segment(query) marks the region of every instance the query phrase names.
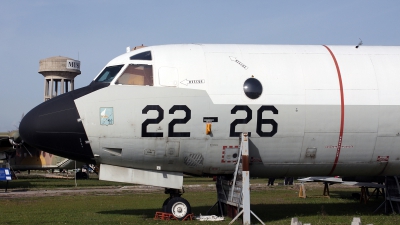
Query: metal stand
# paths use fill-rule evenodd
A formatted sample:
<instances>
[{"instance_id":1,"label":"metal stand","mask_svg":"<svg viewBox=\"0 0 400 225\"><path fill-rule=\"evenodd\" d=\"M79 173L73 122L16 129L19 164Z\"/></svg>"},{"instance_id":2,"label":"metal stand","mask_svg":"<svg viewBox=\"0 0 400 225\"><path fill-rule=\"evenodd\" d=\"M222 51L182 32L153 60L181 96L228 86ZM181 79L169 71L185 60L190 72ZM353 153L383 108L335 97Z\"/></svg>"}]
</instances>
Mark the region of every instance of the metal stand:
<instances>
[{"instance_id":1,"label":"metal stand","mask_svg":"<svg viewBox=\"0 0 400 225\"><path fill-rule=\"evenodd\" d=\"M330 198L329 183L328 182L324 182L324 187L323 196L325 196L329 198Z\"/></svg>"},{"instance_id":2,"label":"metal stand","mask_svg":"<svg viewBox=\"0 0 400 225\"><path fill-rule=\"evenodd\" d=\"M384 210L386 214L388 211L388 205L390 205L391 210L392 208L392 213L400 212L400 184L399 177L395 176L386 176L385 179L385 189L384 193L385 195L385 199L382 203L374 212L375 213L381 208L384 206ZM396 210L397 207L397 212Z\"/></svg>"},{"instance_id":3,"label":"metal stand","mask_svg":"<svg viewBox=\"0 0 400 225\"><path fill-rule=\"evenodd\" d=\"M264 224L250 209L250 183L249 160L249 149L248 138L249 138L247 133L242 133L240 139L240 147L239 151L238 160L233 177L219 176L218 175L216 184L218 201L213 207L218 204L221 215L223 215L223 206L226 205L227 206L228 216L235 216L229 224L233 224L239 217L239 216L243 215L243 224L248 225L252 224L250 218L251 214L258 219L260 223L264 225ZM240 209L242 210L238 213L236 212Z\"/></svg>"}]
</instances>

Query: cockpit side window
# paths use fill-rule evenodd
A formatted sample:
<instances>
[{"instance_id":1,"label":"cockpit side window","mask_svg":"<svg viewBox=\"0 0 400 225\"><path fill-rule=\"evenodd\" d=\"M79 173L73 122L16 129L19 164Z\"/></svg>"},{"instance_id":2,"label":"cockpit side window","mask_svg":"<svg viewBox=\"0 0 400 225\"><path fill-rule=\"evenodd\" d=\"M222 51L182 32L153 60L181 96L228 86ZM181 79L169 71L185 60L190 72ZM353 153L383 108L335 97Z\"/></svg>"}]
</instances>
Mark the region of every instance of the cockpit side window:
<instances>
[{"instance_id":1,"label":"cockpit side window","mask_svg":"<svg viewBox=\"0 0 400 225\"><path fill-rule=\"evenodd\" d=\"M147 60L151 61L152 59L151 51L147 51L145 52L144 52L134 55L129 58L132 60Z\"/></svg>"},{"instance_id":2,"label":"cockpit side window","mask_svg":"<svg viewBox=\"0 0 400 225\"><path fill-rule=\"evenodd\" d=\"M131 64L125 69L125 70L115 83L115 84L130 85L153 86L153 72L152 67L151 65Z\"/></svg>"},{"instance_id":3,"label":"cockpit side window","mask_svg":"<svg viewBox=\"0 0 400 225\"><path fill-rule=\"evenodd\" d=\"M97 82L110 83L118 73L124 65L117 65L115 66L110 66L105 68L97 78L95 81Z\"/></svg>"}]
</instances>

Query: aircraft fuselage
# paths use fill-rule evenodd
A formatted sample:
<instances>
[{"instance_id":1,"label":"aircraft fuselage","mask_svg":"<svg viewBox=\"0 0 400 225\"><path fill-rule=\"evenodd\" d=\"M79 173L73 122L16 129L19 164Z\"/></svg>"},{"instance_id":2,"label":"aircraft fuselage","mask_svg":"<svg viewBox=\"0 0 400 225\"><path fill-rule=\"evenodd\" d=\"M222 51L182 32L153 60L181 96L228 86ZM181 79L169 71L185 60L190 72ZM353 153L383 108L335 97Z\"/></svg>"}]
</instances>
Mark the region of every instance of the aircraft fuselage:
<instances>
[{"instance_id":1,"label":"aircraft fuselage","mask_svg":"<svg viewBox=\"0 0 400 225\"><path fill-rule=\"evenodd\" d=\"M233 174L238 156L239 137L241 132L249 132L250 173L254 176L263 177L298 176L370 176L399 174L400 166L400 55L400 47L366 46L290 46L268 45L186 45L152 46L129 52L111 60L90 85L104 85L100 88L86 88L62 95L35 108L31 114L27 114L22 122L32 120L21 126L21 136L29 143L54 154L74 159L143 170L179 172L193 174ZM61 129L67 124L72 128L65 130ZM60 99L68 102L65 107ZM62 146L68 144L68 148Z\"/></svg>"}]
</instances>

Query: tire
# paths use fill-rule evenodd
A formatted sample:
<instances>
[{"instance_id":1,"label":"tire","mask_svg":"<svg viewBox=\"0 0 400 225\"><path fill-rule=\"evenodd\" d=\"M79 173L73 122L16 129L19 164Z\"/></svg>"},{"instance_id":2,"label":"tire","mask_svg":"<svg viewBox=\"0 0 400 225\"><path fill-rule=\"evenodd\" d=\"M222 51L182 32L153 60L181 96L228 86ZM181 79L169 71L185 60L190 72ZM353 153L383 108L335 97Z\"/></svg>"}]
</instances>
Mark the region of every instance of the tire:
<instances>
[{"instance_id":1,"label":"tire","mask_svg":"<svg viewBox=\"0 0 400 225\"><path fill-rule=\"evenodd\" d=\"M77 172L76 175L76 179L88 179L89 178L87 173L83 172Z\"/></svg>"},{"instance_id":2,"label":"tire","mask_svg":"<svg viewBox=\"0 0 400 225\"><path fill-rule=\"evenodd\" d=\"M170 198L167 198L164 202L162 206L162 212L167 212L167 205L170 200Z\"/></svg>"},{"instance_id":3,"label":"tire","mask_svg":"<svg viewBox=\"0 0 400 225\"><path fill-rule=\"evenodd\" d=\"M174 216L180 220L182 220L186 215L191 214L191 207L189 203L186 199L180 197L176 197L169 200L166 206L166 212L169 213L173 214Z\"/></svg>"},{"instance_id":4,"label":"tire","mask_svg":"<svg viewBox=\"0 0 400 225\"><path fill-rule=\"evenodd\" d=\"M82 172L83 174L82 175L82 179L88 179L89 177L88 173L84 172Z\"/></svg>"},{"instance_id":5,"label":"tire","mask_svg":"<svg viewBox=\"0 0 400 225\"><path fill-rule=\"evenodd\" d=\"M76 175L76 179L82 179L82 172L76 172L75 177Z\"/></svg>"}]
</instances>

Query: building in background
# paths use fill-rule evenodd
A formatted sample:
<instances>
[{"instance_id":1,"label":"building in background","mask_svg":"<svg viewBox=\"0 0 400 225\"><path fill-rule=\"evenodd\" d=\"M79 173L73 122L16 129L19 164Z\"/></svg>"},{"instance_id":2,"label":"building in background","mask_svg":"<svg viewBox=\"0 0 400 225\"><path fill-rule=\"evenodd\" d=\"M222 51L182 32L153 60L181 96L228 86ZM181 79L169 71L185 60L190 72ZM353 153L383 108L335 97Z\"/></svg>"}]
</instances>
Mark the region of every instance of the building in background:
<instances>
[{"instance_id":1,"label":"building in background","mask_svg":"<svg viewBox=\"0 0 400 225\"><path fill-rule=\"evenodd\" d=\"M77 75L81 74L80 67L80 61L72 59L67 57L60 56L52 57L40 60L39 65L39 70L38 72L44 76L44 101L46 101L61 94L74 90L74 80Z\"/></svg>"}]
</instances>

